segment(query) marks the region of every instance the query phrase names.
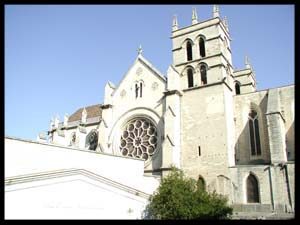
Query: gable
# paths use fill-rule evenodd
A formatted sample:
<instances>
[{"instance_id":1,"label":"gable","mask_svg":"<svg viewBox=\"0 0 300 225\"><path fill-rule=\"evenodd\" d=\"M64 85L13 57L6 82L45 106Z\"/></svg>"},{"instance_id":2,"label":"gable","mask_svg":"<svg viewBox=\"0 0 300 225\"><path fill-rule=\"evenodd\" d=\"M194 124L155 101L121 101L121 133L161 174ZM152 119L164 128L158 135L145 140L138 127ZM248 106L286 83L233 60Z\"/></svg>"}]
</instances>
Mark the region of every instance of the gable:
<instances>
[{"instance_id":1,"label":"gable","mask_svg":"<svg viewBox=\"0 0 300 225\"><path fill-rule=\"evenodd\" d=\"M133 64L123 78L119 84L115 89L112 94L113 101L120 98L123 102L127 97L131 98L135 98L135 84L141 82L142 82L144 91L142 92L150 94L155 91L156 92L161 92L165 91L166 85L166 79L151 63L146 60L143 56L139 55Z\"/></svg>"}]
</instances>

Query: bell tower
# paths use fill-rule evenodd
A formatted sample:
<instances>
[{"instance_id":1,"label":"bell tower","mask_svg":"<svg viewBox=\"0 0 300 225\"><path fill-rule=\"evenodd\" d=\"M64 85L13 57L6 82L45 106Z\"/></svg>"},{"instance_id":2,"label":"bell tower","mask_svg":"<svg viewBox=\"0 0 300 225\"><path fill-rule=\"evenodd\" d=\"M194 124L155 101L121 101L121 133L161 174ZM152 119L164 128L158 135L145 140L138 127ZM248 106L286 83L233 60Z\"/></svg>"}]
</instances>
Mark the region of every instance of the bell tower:
<instances>
[{"instance_id":1,"label":"bell tower","mask_svg":"<svg viewBox=\"0 0 300 225\"><path fill-rule=\"evenodd\" d=\"M219 12L219 6L213 5L213 18L205 21L199 21L195 7L192 12L192 23L189 27L179 28L176 16L173 22L173 29L171 38L173 43L173 64L182 77L181 85L181 89L183 89L200 86L221 81L225 78L227 78L227 82L230 82L230 75L233 71L230 44L230 39L228 25L226 17L222 20L220 19Z\"/></svg>"},{"instance_id":2,"label":"bell tower","mask_svg":"<svg viewBox=\"0 0 300 225\"><path fill-rule=\"evenodd\" d=\"M230 177L228 167L234 165L234 131L233 108L234 83L228 24L226 18L222 19L220 17L219 6L213 6L212 18L202 21L197 13L196 8L192 9L191 25L186 27L180 28L180 22L175 16L173 22L171 39L173 44L173 64L169 67L168 74L168 81L166 97L165 131L167 143L164 147L164 160L169 159L169 163L162 163L166 166L172 162L178 167L184 170L187 175L196 179L200 177L203 179L208 189L214 189L218 191L218 177ZM175 135L180 132L180 136Z\"/></svg>"}]
</instances>

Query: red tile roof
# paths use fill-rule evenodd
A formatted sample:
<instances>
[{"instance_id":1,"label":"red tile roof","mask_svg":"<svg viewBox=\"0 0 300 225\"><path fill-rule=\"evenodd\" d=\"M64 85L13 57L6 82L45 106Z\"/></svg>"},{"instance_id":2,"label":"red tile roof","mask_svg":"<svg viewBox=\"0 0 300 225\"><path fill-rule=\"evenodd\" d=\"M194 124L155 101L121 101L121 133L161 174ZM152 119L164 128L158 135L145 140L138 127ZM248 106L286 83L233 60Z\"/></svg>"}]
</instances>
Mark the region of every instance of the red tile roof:
<instances>
[{"instance_id":1,"label":"red tile roof","mask_svg":"<svg viewBox=\"0 0 300 225\"><path fill-rule=\"evenodd\" d=\"M102 109L100 108L101 104L96 104L98 105L87 106L85 107L87 112L87 120L88 118L99 117L99 115L101 119L102 113ZM81 120L82 110L83 112L84 107L83 107L79 109L69 117L68 122L78 121Z\"/></svg>"}]
</instances>

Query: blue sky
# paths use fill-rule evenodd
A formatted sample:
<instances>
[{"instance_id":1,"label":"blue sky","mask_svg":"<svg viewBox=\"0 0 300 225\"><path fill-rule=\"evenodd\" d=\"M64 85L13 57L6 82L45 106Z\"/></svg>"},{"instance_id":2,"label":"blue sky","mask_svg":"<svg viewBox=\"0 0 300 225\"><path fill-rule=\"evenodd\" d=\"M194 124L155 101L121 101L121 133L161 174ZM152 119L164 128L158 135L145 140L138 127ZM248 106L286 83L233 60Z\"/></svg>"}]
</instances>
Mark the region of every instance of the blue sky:
<instances>
[{"instance_id":1,"label":"blue sky","mask_svg":"<svg viewBox=\"0 0 300 225\"><path fill-rule=\"evenodd\" d=\"M192 7L196 7L199 21L212 18L212 5L60 5L5 5L5 135L22 138L35 140L39 132L48 130L51 117L59 115L62 120L65 113L71 114L81 107L96 104L103 103L104 87L106 82L110 81L117 85L134 61L137 55L137 48L141 43L143 50L143 56L149 60L161 73L166 74L167 68L172 62L171 28L173 15L177 14L179 27L184 27L191 24ZM230 31L233 66L238 69L244 68L244 58L247 54L255 71L259 90L294 84L294 5L220 5L220 18L227 17Z\"/></svg>"}]
</instances>

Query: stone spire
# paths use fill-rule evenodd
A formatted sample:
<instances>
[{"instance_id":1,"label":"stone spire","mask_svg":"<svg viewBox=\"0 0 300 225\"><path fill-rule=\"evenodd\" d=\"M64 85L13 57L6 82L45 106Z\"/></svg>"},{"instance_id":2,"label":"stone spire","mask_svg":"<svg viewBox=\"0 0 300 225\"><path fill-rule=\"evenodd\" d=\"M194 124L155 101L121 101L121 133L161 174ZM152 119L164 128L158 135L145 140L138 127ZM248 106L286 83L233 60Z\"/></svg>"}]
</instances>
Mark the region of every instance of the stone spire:
<instances>
[{"instance_id":1,"label":"stone spire","mask_svg":"<svg viewBox=\"0 0 300 225\"><path fill-rule=\"evenodd\" d=\"M228 31L229 27L228 26L228 21L226 15L223 20L223 23L227 31Z\"/></svg>"},{"instance_id":2,"label":"stone spire","mask_svg":"<svg viewBox=\"0 0 300 225\"><path fill-rule=\"evenodd\" d=\"M84 123L88 122L87 121L87 112L85 106L82 112L81 122Z\"/></svg>"},{"instance_id":3,"label":"stone spire","mask_svg":"<svg viewBox=\"0 0 300 225\"><path fill-rule=\"evenodd\" d=\"M142 47L140 43L138 50L136 51L138 51L138 55L141 55L143 50L142 51Z\"/></svg>"},{"instance_id":4,"label":"stone spire","mask_svg":"<svg viewBox=\"0 0 300 225\"><path fill-rule=\"evenodd\" d=\"M58 125L60 121L59 119L59 115L58 117L57 113L54 119L54 127L57 128L58 128Z\"/></svg>"},{"instance_id":5,"label":"stone spire","mask_svg":"<svg viewBox=\"0 0 300 225\"><path fill-rule=\"evenodd\" d=\"M52 117L50 121L50 132L55 126L55 122L54 124L55 119Z\"/></svg>"},{"instance_id":6,"label":"stone spire","mask_svg":"<svg viewBox=\"0 0 300 225\"><path fill-rule=\"evenodd\" d=\"M173 17L172 30L173 31L178 30L178 26L177 17L175 14Z\"/></svg>"},{"instance_id":7,"label":"stone spire","mask_svg":"<svg viewBox=\"0 0 300 225\"><path fill-rule=\"evenodd\" d=\"M213 18L220 17L219 12L219 6L217 5L213 5Z\"/></svg>"},{"instance_id":8,"label":"stone spire","mask_svg":"<svg viewBox=\"0 0 300 225\"><path fill-rule=\"evenodd\" d=\"M192 15L192 24L194 24L198 23L198 20L196 8L193 8Z\"/></svg>"},{"instance_id":9,"label":"stone spire","mask_svg":"<svg viewBox=\"0 0 300 225\"><path fill-rule=\"evenodd\" d=\"M69 117L68 114L65 114L64 117L64 126L67 126L68 125L68 121Z\"/></svg>"},{"instance_id":10,"label":"stone spire","mask_svg":"<svg viewBox=\"0 0 300 225\"><path fill-rule=\"evenodd\" d=\"M248 56L245 56L245 65L247 69L251 69L251 67Z\"/></svg>"}]
</instances>

